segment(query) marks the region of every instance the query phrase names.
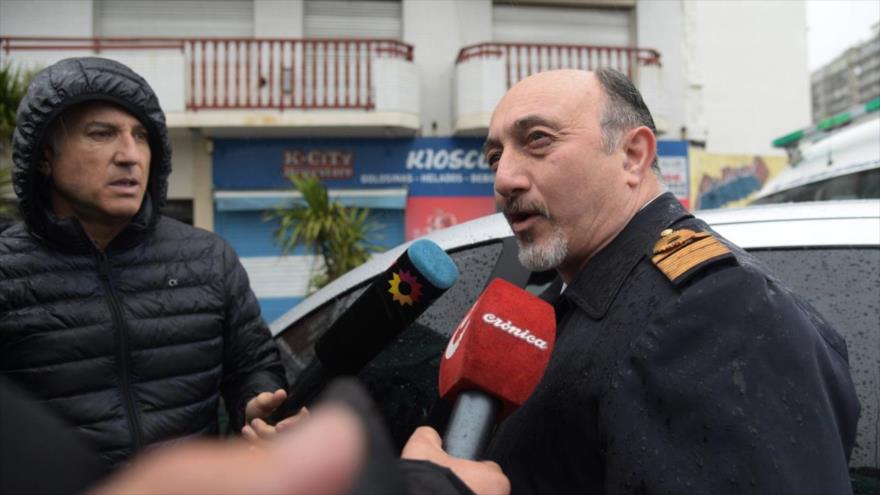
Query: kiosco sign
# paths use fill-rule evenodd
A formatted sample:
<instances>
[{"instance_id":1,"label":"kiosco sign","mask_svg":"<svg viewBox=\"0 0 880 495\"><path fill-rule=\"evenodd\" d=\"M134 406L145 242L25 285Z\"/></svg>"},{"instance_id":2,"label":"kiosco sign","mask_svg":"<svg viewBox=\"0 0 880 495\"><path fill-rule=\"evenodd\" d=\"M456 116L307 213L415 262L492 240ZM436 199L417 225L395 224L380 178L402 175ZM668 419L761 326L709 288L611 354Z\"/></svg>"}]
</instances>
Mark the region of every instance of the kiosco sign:
<instances>
[{"instance_id":1,"label":"kiosco sign","mask_svg":"<svg viewBox=\"0 0 880 495\"><path fill-rule=\"evenodd\" d=\"M444 149L437 150L430 148L421 148L423 149L413 150L408 153L406 161L406 170L473 170L478 169L489 170L488 164L484 160L483 155L479 149L471 149L455 148L450 150Z\"/></svg>"}]
</instances>

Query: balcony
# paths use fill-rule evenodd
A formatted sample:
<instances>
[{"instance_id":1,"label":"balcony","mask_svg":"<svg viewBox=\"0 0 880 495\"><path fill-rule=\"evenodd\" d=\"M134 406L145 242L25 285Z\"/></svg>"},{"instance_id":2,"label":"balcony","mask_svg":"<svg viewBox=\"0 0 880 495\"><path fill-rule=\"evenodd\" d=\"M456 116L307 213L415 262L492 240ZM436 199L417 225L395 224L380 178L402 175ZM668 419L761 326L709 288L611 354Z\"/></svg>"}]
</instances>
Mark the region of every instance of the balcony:
<instances>
[{"instance_id":1,"label":"balcony","mask_svg":"<svg viewBox=\"0 0 880 495\"><path fill-rule=\"evenodd\" d=\"M616 69L626 74L638 84L641 79L649 76L644 69L649 66L660 67L660 54L655 50L646 48L548 44L508 43L483 43L461 48L456 62L454 109L454 127L457 135L485 135L493 109L503 95L513 84L530 75L547 70L562 69L593 70L604 67Z\"/></svg>"},{"instance_id":2,"label":"balcony","mask_svg":"<svg viewBox=\"0 0 880 495\"><path fill-rule=\"evenodd\" d=\"M315 135L316 129L323 129L322 135L413 135L419 127L419 84L417 70L412 62L413 47L395 40L365 39L215 39L129 38L60 38L0 37L0 57L28 68L43 67L63 58L90 55L112 58L128 65L146 78L158 95L171 127L201 127L210 135L295 135L299 132Z\"/></svg>"}]
</instances>

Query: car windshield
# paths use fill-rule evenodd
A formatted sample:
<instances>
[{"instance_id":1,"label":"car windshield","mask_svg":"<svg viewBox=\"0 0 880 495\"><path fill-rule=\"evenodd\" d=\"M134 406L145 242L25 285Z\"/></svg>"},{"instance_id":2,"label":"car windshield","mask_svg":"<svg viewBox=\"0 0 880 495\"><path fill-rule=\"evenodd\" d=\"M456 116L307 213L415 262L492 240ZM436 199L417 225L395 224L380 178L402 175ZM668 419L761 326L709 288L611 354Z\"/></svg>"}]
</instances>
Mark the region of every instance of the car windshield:
<instances>
[{"instance_id":1,"label":"car windshield","mask_svg":"<svg viewBox=\"0 0 880 495\"><path fill-rule=\"evenodd\" d=\"M880 199L880 168L875 168L857 173L838 176L825 180L806 184L769 195L755 200L752 204L765 204L853 199Z\"/></svg>"}]
</instances>

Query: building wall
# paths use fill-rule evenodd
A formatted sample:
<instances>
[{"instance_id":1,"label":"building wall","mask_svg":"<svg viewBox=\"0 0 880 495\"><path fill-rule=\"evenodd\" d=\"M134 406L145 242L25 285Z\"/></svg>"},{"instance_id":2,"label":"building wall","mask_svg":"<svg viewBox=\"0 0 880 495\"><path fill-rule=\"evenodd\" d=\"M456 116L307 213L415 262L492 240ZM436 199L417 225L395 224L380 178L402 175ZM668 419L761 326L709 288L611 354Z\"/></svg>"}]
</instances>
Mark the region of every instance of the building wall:
<instances>
[{"instance_id":1,"label":"building wall","mask_svg":"<svg viewBox=\"0 0 880 495\"><path fill-rule=\"evenodd\" d=\"M818 122L863 103L880 96L880 27L876 33L868 40L847 50L825 66L811 74L812 110L813 122Z\"/></svg>"},{"instance_id":2,"label":"building wall","mask_svg":"<svg viewBox=\"0 0 880 495\"><path fill-rule=\"evenodd\" d=\"M781 0L757 2L714 1L708 2L687 0L683 3L685 20L686 39L687 113L689 139L704 140L706 151L716 153L779 153L770 146L772 139L803 126L810 118L809 74L807 66L806 29L806 7L804 3Z\"/></svg>"},{"instance_id":3,"label":"building wall","mask_svg":"<svg viewBox=\"0 0 880 495\"><path fill-rule=\"evenodd\" d=\"M212 136L244 141L270 137L299 141L288 147L350 149L347 141L361 135L374 144L387 144L392 132L376 124L366 132L348 120L352 114L361 118L387 110L416 113L420 128L415 137L398 138L406 145L423 138L444 139L453 134L456 95L476 99L483 116L488 115L504 88L455 84L456 58L462 47L495 40L493 0L401 0L399 25L402 41L415 47L413 64L388 59L376 65L375 112L347 111L185 111L184 101L186 65L171 57L184 57L175 50L173 54L101 52L132 65L154 83L164 106L177 120L172 135L174 154L169 196L176 200L193 199L193 223L228 237L239 251L269 320L304 296L305 286L291 286L290 279L302 280L313 259L304 252L282 259L270 235L278 223L262 221L262 208L239 209L222 207L224 188L217 178L222 167L223 140ZM641 67L635 77L663 132L664 146L679 150L662 158L665 177L686 198L689 188L687 144L676 140L685 139L702 146L706 154L761 155L771 151L770 140L802 126L809 120L809 83L806 52L806 19L804 3L781 0L754 2L679 0L666 2L643 0L605 12L595 1L579 4L592 9L597 22L609 16L628 21L607 26L610 34L631 40L635 46L659 50L662 66ZM0 36L94 36L97 0L0 0ZM253 0L253 36L260 38L302 38L307 31L306 8L320 6L326 22L321 26L343 30L333 37L357 36L344 16L359 15L336 5L336 10L304 0ZM390 246L404 240L404 222L415 216L418 184L393 184L408 201L392 208L374 207L385 227L383 245ZM459 171L442 169L453 162L422 163L408 154L397 162L401 175L416 174L427 177L425 184L457 175ZM422 198L424 218L436 218L439 226L452 213L441 200L462 201L465 194L443 199L426 193ZM279 153L261 161L252 155L232 167L253 175L262 167L277 171ZM537 41L584 42L582 38L566 39L566 34L598 36L598 32L585 33L548 27ZM201 119L201 124L181 123L180 116L222 119L227 127ZM471 147L478 151L485 129L474 125ZM486 174L487 193L472 199L491 205L491 174ZM81 53L43 53L43 64ZM552 1L543 7L545 25L553 25L553 15L545 15L560 6ZM377 167L394 165L381 152L372 160ZM206 17L191 29L219 29ZM16 61L31 60L33 52L13 52ZM317 136L326 136L330 125L334 143L318 142ZM359 27L377 29L379 25L361 17ZM269 129L260 123L269 121L282 122ZM253 187L249 193L262 193L266 187ZM405 92L406 87L418 87L418 94ZM532 36L515 28L510 33ZM359 161L356 172L365 172ZM371 8L365 1L358 8Z\"/></svg>"},{"instance_id":4,"label":"building wall","mask_svg":"<svg viewBox=\"0 0 880 495\"><path fill-rule=\"evenodd\" d=\"M94 13L93 0L0 0L0 35L5 36L92 36L94 31Z\"/></svg>"},{"instance_id":5,"label":"building wall","mask_svg":"<svg viewBox=\"0 0 880 495\"><path fill-rule=\"evenodd\" d=\"M303 36L303 0L254 0L254 35L258 38L299 38Z\"/></svg>"},{"instance_id":6,"label":"building wall","mask_svg":"<svg viewBox=\"0 0 880 495\"><path fill-rule=\"evenodd\" d=\"M452 134L452 92L455 61L460 49L465 46L489 40L491 30L492 8L491 0L403 0L403 41L415 46L414 61L420 72L420 91L422 130L422 136L447 136Z\"/></svg>"},{"instance_id":7,"label":"building wall","mask_svg":"<svg viewBox=\"0 0 880 495\"><path fill-rule=\"evenodd\" d=\"M687 93L687 84L684 59L685 49L683 8L680 2L664 2L645 1L635 4L636 28L635 44L640 47L654 48L660 52L662 67L644 67L640 69L637 83L641 90L646 103L651 110L658 128L664 131L662 135L668 139L685 139L681 131L686 122L684 110Z\"/></svg>"},{"instance_id":8,"label":"building wall","mask_svg":"<svg viewBox=\"0 0 880 495\"><path fill-rule=\"evenodd\" d=\"M805 4L781 0L753 2L683 0L679 2L636 2L635 42L639 46L657 48L662 54L663 68L644 68L638 80L666 138L675 139L683 137L697 143L705 143L707 151L755 153L771 152L769 140L809 122L809 81L806 67ZM493 5L491 0L402 0L402 40L413 45L420 86L419 102L423 136L443 136L452 134L455 59L461 47L489 40L493 27ZM0 4L0 33L7 35L58 36L91 36L94 32L95 0L3 0ZM254 34L261 37L300 37L303 33L304 1L254 0ZM166 106L177 100L165 97ZM76 55L66 51L63 56Z\"/></svg>"},{"instance_id":9,"label":"building wall","mask_svg":"<svg viewBox=\"0 0 880 495\"><path fill-rule=\"evenodd\" d=\"M171 129L169 133L172 145L172 172L169 178L168 199L193 199L193 169L191 165L193 161L193 145L190 131L186 129Z\"/></svg>"}]
</instances>

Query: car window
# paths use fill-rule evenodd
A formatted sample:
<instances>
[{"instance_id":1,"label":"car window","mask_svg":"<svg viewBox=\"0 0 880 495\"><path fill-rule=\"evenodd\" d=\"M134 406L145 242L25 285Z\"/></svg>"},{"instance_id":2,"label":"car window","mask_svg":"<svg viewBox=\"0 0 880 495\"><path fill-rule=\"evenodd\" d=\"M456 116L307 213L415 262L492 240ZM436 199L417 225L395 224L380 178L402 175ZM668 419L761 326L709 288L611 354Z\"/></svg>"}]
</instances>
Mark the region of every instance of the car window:
<instances>
[{"instance_id":1,"label":"car window","mask_svg":"<svg viewBox=\"0 0 880 495\"><path fill-rule=\"evenodd\" d=\"M449 253L459 268L460 276L458 282L445 293L357 375L366 386L384 417L399 448L416 427L432 421L429 417L436 402L439 358L452 332L491 278L504 250L505 242L497 241ZM293 383L297 375L314 357L314 343L323 333L357 298L366 288L370 280L332 300L295 323L279 334L278 339L289 381ZM366 321L364 331L370 331Z\"/></svg>"},{"instance_id":2,"label":"car window","mask_svg":"<svg viewBox=\"0 0 880 495\"><path fill-rule=\"evenodd\" d=\"M878 440L880 419L880 360L877 353L880 348L880 279L880 247L841 248L815 248L756 250L749 251L761 260L791 289L812 304L846 340L851 371L862 408L858 428L858 439L851 457L851 466L876 466L880 460Z\"/></svg>"}]
</instances>

